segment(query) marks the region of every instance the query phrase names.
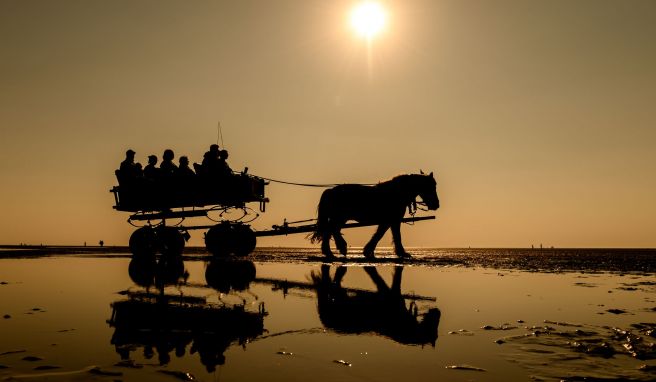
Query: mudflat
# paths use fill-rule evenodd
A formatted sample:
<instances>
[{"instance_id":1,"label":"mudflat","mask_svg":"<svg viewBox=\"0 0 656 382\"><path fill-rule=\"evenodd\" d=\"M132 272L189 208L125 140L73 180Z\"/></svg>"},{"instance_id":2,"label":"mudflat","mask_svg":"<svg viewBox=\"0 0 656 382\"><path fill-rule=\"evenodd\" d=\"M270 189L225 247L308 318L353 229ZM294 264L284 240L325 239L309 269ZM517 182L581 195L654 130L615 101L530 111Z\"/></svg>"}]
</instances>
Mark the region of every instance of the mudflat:
<instances>
[{"instance_id":1,"label":"mudflat","mask_svg":"<svg viewBox=\"0 0 656 382\"><path fill-rule=\"evenodd\" d=\"M113 248L86 252L62 249L24 256L4 249L0 254L0 368L0 380L159 380L274 380L361 380L394 381L410 377L452 381L563 380L627 380L646 381L656 379L656 292L654 250L595 250L413 249L413 260L397 261L390 251L382 251L374 262L357 255L327 263L314 249L260 249L246 259L212 259L200 251L189 250L180 259L132 258L127 252Z\"/></svg>"}]
</instances>

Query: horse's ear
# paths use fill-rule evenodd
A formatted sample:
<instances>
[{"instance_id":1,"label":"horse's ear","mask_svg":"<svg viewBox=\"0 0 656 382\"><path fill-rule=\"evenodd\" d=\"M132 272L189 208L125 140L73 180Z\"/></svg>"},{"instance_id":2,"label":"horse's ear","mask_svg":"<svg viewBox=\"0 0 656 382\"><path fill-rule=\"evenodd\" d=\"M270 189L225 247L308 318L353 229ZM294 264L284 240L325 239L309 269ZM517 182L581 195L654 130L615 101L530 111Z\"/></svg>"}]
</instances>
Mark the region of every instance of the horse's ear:
<instances>
[{"instance_id":1,"label":"horse's ear","mask_svg":"<svg viewBox=\"0 0 656 382\"><path fill-rule=\"evenodd\" d=\"M429 176L434 177L433 174L433 173L432 171L429 175Z\"/></svg>"},{"instance_id":2,"label":"horse's ear","mask_svg":"<svg viewBox=\"0 0 656 382\"><path fill-rule=\"evenodd\" d=\"M422 174L424 174L423 170L420 169L420 174L424 175Z\"/></svg>"}]
</instances>

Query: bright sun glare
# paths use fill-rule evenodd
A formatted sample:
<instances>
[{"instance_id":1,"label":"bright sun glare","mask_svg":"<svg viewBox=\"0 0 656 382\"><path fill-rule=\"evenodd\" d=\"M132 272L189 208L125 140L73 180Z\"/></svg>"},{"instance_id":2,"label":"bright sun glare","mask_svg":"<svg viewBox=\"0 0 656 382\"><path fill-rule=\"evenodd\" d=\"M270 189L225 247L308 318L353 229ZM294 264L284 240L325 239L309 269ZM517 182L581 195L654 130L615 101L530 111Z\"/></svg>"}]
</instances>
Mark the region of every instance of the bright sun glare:
<instances>
[{"instance_id":1,"label":"bright sun glare","mask_svg":"<svg viewBox=\"0 0 656 382\"><path fill-rule=\"evenodd\" d=\"M371 1L366 1L357 5L353 10L351 14L351 24L357 33L361 36L370 39L379 33L384 28L386 16L385 11L379 3Z\"/></svg>"}]
</instances>

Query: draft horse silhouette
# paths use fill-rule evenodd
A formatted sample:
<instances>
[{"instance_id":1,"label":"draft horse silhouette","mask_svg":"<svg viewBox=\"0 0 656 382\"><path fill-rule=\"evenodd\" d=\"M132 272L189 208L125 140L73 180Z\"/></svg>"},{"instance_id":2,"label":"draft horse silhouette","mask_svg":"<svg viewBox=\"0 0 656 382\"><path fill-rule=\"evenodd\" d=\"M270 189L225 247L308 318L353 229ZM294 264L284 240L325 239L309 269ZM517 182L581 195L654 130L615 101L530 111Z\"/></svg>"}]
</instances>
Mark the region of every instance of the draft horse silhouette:
<instances>
[{"instance_id":1,"label":"draft horse silhouette","mask_svg":"<svg viewBox=\"0 0 656 382\"><path fill-rule=\"evenodd\" d=\"M330 245L330 238L333 237L337 248L342 255L347 256L347 244L341 233L341 229L348 220L353 220L374 225L378 223L378 228L363 250L363 254L367 257L373 258L377 244L387 230L391 228L396 255L400 257L410 257L403 247L401 240L400 225L406 210L414 204L419 196L428 209L436 211L439 207L439 201L436 190L436 181L432 172L428 174L409 174L397 176L390 180L371 186L352 184L339 185L327 190L322 194L318 207L317 229L310 237L312 242L321 242L322 253L328 257L333 257Z\"/></svg>"}]
</instances>

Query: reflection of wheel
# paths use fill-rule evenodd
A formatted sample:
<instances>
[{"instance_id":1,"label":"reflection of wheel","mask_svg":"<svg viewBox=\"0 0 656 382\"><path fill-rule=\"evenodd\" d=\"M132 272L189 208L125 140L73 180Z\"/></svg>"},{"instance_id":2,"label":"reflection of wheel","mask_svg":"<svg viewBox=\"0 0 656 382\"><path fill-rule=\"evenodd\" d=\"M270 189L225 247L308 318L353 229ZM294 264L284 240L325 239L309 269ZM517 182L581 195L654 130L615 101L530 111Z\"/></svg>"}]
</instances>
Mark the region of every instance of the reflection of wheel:
<instances>
[{"instance_id":1,"label":"reflection of wheel","mask_svg":"<svg viewBox=\"0 0 656 382\"><path fill-rule=\"evenodd\" d=\"M157 264L155 278L156 285L160 288L162 288L168 285L173 285L177 284L178 280L184 277L185 271L183 259L180 255L171 255L173 256L162 257Z\"/></svg>"},{"instance_id":2,"label":"reflection of wheel","mask_svg":"<svg viewBox=\"0 0 656 382\"><path fill-rule=\"evenodd\" d=\"M249 226L239 224L221 223L210 228L206 234L205 239L206 246L209 252L216 256L225 256L231 254L239 256L244 256L249 254L256 248L256 236Z\"/></svg>"},{"instance_id":3,"label":"reflection of wheel","mask_svg":"<svg viewBox=\"0 0 656 382\"><path fill-rule=\"evenodd\" d=\"M129 246L132 253L136 256L148 256L153 255L157 252L158 248L158 239L153 228L151 227L142 227L133 232L130 238L129 242Z\"/></svg>"},{"instance_id":4,"label":"reflection of wheel","mask_svg":"<svg viewBox=\"0 0 656 382\"><path fill-rule=\"evenodd\" d=\"M179 231L179 230L173 227L163 227L165 226L157 228L157 236L158 240L159 248L162 254L166 256L177 256L182 254L185 245L185 241L183 235Z\"/></svg>"},{"instance_id":5,"label":"reflection of wheel","mask_svg":"<svg viewBox=\"0 0 656 382\"><path fill-rule=\"evenodd\" d=\"M154 255L149 256L145 256L133 257L129 264L128 273L132 281L136 284L143 287L149 287L154 285L156 270L156 260Z\"/></svg>"},{"instance_id":6,"label":"reflection of wheel","mask_svg":"<svg viewBox=\"0 0 656 382\"><path fill-rule=\"evenodd\" d=\"M248 260L234 259L212 259L206 269L205 276L207 284L214 289L223 293L228 293L232 290L239 291L243 291L249 288L250 284L256 278L256 268L254 263Z\"/></svg>"}]
</instances>

